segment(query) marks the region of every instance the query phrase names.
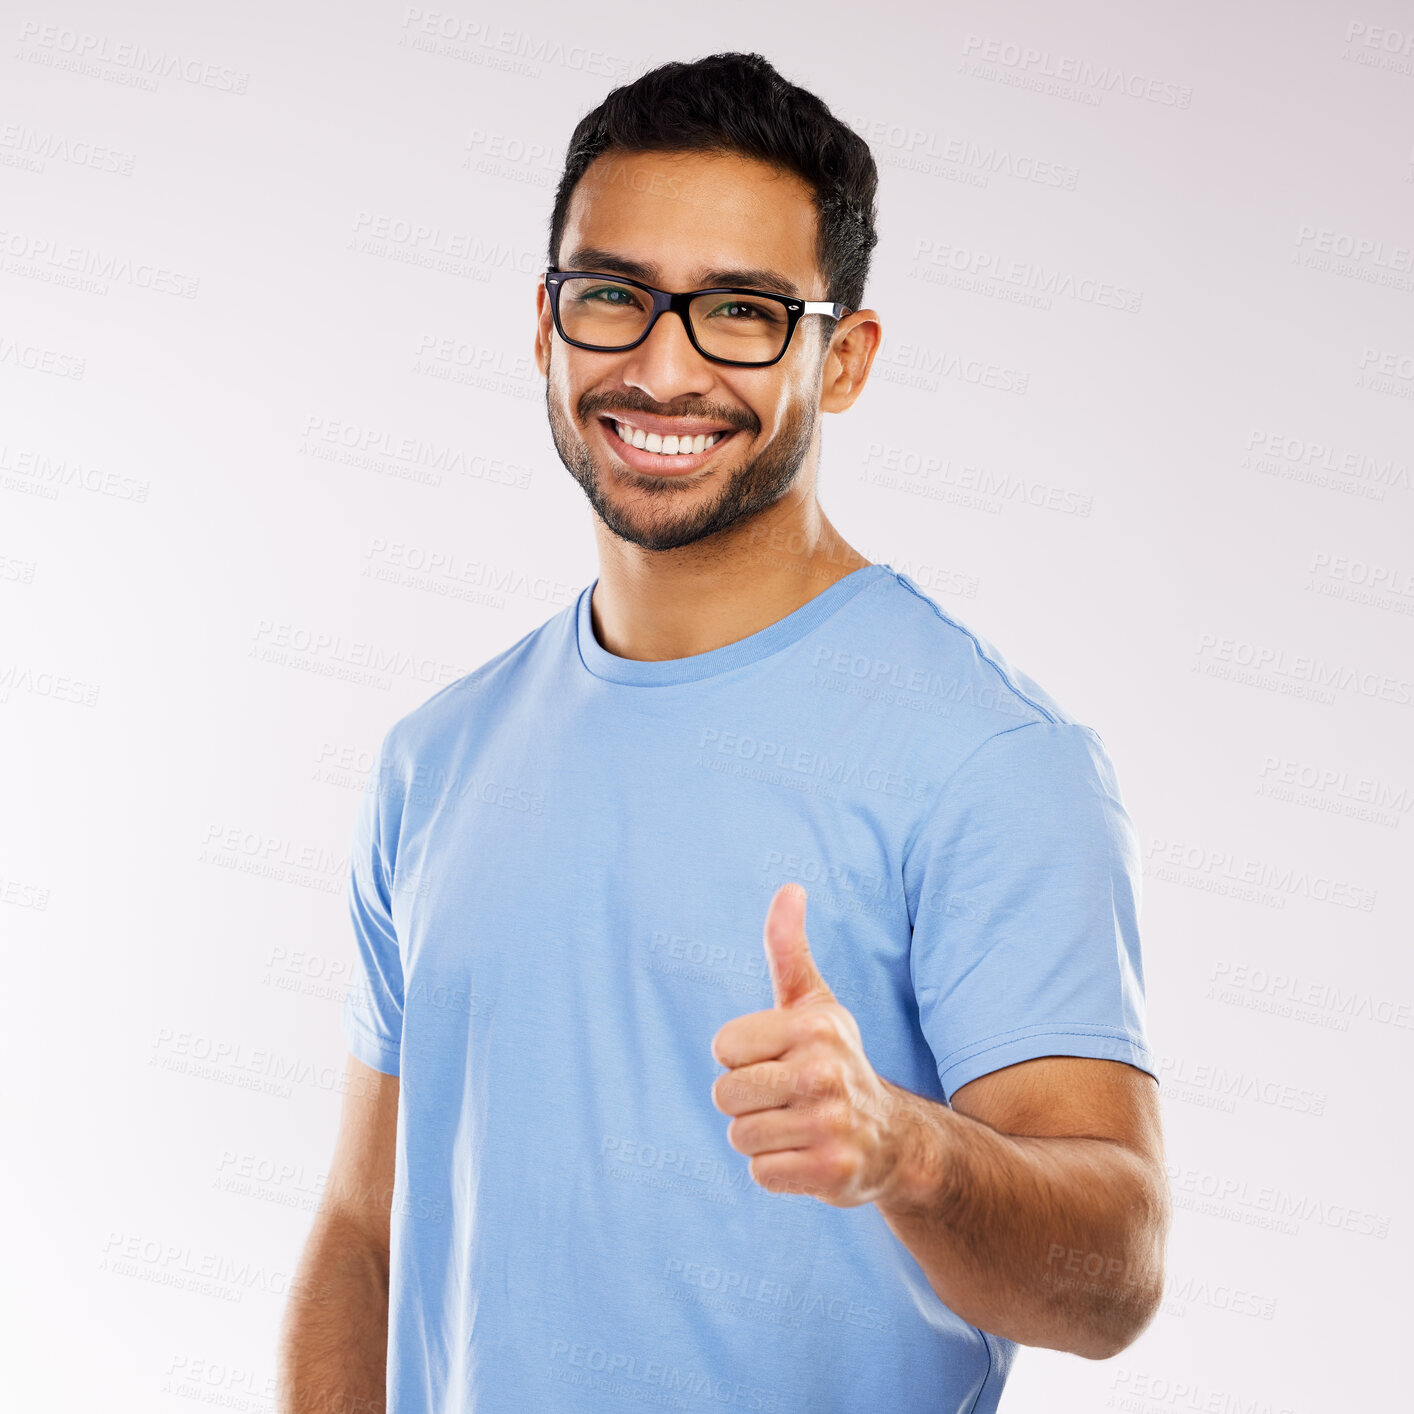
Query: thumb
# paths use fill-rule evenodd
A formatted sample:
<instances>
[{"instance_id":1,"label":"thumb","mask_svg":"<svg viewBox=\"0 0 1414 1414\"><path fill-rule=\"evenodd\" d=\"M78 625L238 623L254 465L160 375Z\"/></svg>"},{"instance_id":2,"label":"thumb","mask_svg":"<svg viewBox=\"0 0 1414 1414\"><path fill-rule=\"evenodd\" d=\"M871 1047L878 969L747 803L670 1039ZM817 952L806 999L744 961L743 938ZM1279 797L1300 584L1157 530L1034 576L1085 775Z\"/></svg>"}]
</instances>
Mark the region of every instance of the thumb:
<instances>
[{"instance_id":1,"label":"thumb","mask_svg":"<svg viewBox=\"0 0 1414 1414\"><path fill-rule=\"evenodd\" d=\"M768 910L764 931L764 942L776 1008L789 1008L822 999L832 999L833 995L817 968L811 953L804 926L806 893L799 884L789 883L777 891Z\"/></svg>"}]
</instances>

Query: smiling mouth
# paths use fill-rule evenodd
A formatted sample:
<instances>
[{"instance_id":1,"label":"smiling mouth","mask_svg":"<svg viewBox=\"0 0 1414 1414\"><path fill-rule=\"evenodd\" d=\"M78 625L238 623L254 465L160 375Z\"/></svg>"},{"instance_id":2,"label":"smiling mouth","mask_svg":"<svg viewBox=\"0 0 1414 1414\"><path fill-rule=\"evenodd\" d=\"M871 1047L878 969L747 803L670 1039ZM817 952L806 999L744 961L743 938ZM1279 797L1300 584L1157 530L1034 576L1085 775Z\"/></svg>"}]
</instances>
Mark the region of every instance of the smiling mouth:
<instances>
[{"instance_id":1,"label":"smiling mouth","mask_svg":"<svg viewBox=\"0 0 1414 1414\"><path fill-rule=\"evenodd\" d=\"M664 437L656 433L647 433L617 420L610 415L601 415L599 420L604 427L609 444L625 463L636 470L662 474L680 474L697 469L708 461L720 447L735 435L736 429L720 429L711 433Z\"/></svg>"}]
</instances>

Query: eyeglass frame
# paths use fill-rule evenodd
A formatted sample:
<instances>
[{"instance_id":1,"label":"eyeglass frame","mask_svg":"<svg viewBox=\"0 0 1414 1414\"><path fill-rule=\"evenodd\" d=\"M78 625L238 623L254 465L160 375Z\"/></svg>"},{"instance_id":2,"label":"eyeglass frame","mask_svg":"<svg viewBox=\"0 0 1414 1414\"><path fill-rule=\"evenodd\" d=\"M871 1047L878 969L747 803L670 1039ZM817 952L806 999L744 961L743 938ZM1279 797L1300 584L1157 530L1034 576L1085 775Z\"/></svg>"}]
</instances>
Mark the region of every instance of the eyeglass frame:
<instances>
[{"instance_id":1,"label":"eyeglass frame","mask_svg":"<svg viewBox=\"0 0 1414 1414\"><path fill-rule=\"evenodd\" d=\"M678 313L695 351L708 360L734 367L763 368L778 363L789 349L796 326L805 315L818 313L837 319L853 311L838 302L804 300L770 291L740 287L710 287L684 292L668 292L629 277L601 272L577 270L562 271L552 268L542 273L549 295L553 322L561 338L568 344L588 351L622 353L637 347L647 338L664 312ZM698 342L689 314L690 301L703 294L735 294L769 298L785 306L787 326L782 348L773 359L761 361L747 361L730 359L708 353ZM650 294L653 302L648 323L640 336L631 343L611 347L589 344L570 338L561 325L559 307L560 287L564 280L573 277L587 277L626 284Z\"/></svg>"}]
</instances>

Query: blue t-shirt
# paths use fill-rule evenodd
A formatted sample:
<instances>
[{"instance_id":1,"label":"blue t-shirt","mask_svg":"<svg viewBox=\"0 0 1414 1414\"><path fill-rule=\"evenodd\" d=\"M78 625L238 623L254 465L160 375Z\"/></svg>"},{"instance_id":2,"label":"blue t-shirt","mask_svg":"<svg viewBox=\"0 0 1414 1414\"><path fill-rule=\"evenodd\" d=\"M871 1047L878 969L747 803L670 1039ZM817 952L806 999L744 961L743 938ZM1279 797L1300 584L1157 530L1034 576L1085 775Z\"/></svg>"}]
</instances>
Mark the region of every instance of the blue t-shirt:
<instances>
[{"instance_id":1,"label":"blue t-shirt","mask_svg":"<svg viewBox=\"0 0 1414 1414\"><path fill-rule=\"evenodd\" d=\"M991 1070L1053 1053L1118 1060L1157 1076L1146 1040L1138 914L1140 850L1101 739L891 565L873 564L850 573L766 629L707 653L662 662L609 654L591 630L591 585L552 619L391 725L362 798L353 839L350 897L360 971L343 1010L347 1044L365 1064L401 1077L391 1249L388 1373L389 1414L511 1414L656 1408L816 1414L982 1414L995 1410L1016 1346L961 1319L942 1302L873 1203L847 1209L758 1187L712 1099L712 1037L727 1020L774 1004L761 936L770 897L790 879L807 888L806 933L823 978L854 1017L879 1075L936 1101Z\"/></svg>"}]
</instances>

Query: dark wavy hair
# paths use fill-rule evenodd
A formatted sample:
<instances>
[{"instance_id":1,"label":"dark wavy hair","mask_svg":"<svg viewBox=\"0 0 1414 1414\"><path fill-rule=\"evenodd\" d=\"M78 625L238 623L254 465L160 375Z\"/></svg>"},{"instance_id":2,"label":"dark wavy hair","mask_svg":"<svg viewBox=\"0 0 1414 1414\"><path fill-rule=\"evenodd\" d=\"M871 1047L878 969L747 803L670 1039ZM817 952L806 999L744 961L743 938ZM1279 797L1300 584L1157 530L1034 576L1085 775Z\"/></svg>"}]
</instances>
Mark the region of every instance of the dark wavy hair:
<instances>
[{"instance_id":1,"label":"dark wavy hair","mask_svg":"<svg viewBox=\"0 0 1414 1414\"><path fill-rule=\"evenodd\" d=\"M872 249L877 243L875 199L879 174L867 142L833 114L817 96L787 80L759 53L721 52L689 62L668 62L615 89L577 124L570 141L551 216L547 263L555 267L572 192L588 167L604 152L695 151L748 156L796 173L812 187L817 215L817 262L828 286L825 297L854 310L862 307Z\"/></svg>"}]
</instances>

